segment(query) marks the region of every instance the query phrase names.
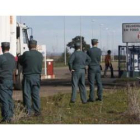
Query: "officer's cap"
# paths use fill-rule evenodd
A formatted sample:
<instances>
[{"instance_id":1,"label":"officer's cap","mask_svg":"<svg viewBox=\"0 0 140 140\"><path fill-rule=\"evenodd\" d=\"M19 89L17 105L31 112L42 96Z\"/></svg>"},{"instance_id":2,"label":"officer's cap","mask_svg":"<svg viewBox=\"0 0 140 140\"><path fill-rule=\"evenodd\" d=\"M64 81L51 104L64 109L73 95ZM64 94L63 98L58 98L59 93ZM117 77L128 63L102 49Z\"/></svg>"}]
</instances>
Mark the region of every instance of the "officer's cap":
<instances>
[{"instance_id":1,"label":"officer's cap","mask_svg":"<svg viewBox=\"0 0 140 140\"><path fill-rule=\"evenodd\" d=\"M93 39L92 38L91 43L94 44L98 43L98 39Z\"/></svg>"},{"instance_id":2,"label":"officer's cap","mask_svg":"<svg viewBox=\"0 0 140 140\"><path fill-rule=\"evenodd\" d=\"M8 42L2 42L1 45L2 48L10 48L10 43Z\"/></svg>"},{"instance_id":3,"label":"officer's cap","mask_svg":"<svg viewBox=\"0 0 140 140\"><path fill-rule=\"evenodd\" d=\"M80 42L76 42L75 45L75 47L80 47L81 45L81 43Z\"/></svg>"},{"instance_id":4,"label":"officer's cap","mask_svg":"<svg viewBox=\"0 0 140 140\"><path fill-rule=\"evenodd\" d=\"M29 43L29 45L35 45L36 46L37 45L37 41L35 40L30 40Z\"/></svg>"},{"instance_id":5,"label":"officer's cap","mask_svg":"<svg viewBox=\"0 0 140 140\"><path fill-rule=\"evenodd\" d=\"M107 53L110 54L111 52L111 50L108 50Z\"/></svg>"}]
</instances>

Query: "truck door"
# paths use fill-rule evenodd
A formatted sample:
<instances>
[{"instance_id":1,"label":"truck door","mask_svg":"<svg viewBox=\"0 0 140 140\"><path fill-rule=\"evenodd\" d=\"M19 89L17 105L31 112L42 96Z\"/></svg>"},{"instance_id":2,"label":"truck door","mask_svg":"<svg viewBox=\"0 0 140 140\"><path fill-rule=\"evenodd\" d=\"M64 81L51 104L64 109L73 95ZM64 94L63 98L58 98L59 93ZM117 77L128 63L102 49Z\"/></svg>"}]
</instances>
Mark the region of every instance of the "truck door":
<instances>
[{"instance_id":1,"label":"truck door","mask_svg":"<svg viewBox=\"0 0 140 140\"><path fill-rule=\"evenodd\" d=\"M25 53L24 52L29 50L28 47L28 38L27 29L22 29L22 38L21 39L23 43L21 45L21 54Z\"/></svg>"}]
</instances>

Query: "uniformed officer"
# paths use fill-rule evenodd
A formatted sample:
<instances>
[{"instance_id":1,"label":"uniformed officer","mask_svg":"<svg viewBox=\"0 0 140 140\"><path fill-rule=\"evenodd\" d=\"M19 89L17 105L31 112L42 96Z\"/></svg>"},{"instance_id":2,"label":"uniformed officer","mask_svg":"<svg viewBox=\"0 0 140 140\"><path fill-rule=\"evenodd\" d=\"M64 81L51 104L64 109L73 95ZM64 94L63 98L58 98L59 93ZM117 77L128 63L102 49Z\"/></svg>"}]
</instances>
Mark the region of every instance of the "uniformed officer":
<instances>
[{"instance_id":1,"label":"uniformed officer","mask_svg":"<svg viewBox=\"0 0 140 140\"><path fill-rule=\"evenodd\" d=\"M36 116L40 115L40 99L39 95L40 89L40 80L42 69L42 65L43 57L41 53L36 50L37 42L36 40L33 40L29 41L29 51L24 52L22 56L19 57L19 61L20 63L23 67L23 82L22 86L23 92L23 102L25 107L27 111L27 113L30 117L32 110L32 106L35 113L34 115Z\"/></svg>"},{"instance_id":2,"label":"uniformed officer","mask_svg":"<svg viewBox=\"0 0 140 140\"><path fill-rule=\"evenodd\" d=\"M98 47L97 49L98 41L97 39L92 39L91 41L92 45L92 49L91 47L87 52L87 53L91 59L91 62L89 66L88 73L88 78L90 86L90 92L88 102L92 102L95 101L94 87L94 83L96 80L97 86L97 95L99 97L95 100L102 101L102 90L103 90L102 88L101 73L100 63L101 59L101 51Z\"/></svg>"},{"instance_id":3,"label":"uniformed officer","mask_svg":"<svg viewBox=\"0 0 140 140\"><path fill-rule=\"evenodd\" d=\"M77 86L78 87L79 85L80 94L82 102L83 104L87 103L86 91L85 82L85 73L86 65L88 65L89 64L91 60L89 56L84 52L80 50L80 42L77 42L75 45L75 51L71 56L69 60L69 70L71 71L72 75L72 80L71 78L72 86L72 90L71 101L69 102L74 103L76 99Z\"/></svg>"},{"instance_id":4,"label":"uniformed officer","mask_svg":"<svg viewBox=\"0 0 140 140\"><path fill-rule=\"evenodd\" d=\"M10 43L8 42L2 42L1 45L3 54L1 55L0 56L0 103L2 104L1 111L2 119L1 123L4 122L11 122L13 115L13 109L14 105L12 97L13 91L13 75L15 71L15 65L16 67L15 59L13 55L9 53L10 45Z\"/></svg>"}]
</instances>

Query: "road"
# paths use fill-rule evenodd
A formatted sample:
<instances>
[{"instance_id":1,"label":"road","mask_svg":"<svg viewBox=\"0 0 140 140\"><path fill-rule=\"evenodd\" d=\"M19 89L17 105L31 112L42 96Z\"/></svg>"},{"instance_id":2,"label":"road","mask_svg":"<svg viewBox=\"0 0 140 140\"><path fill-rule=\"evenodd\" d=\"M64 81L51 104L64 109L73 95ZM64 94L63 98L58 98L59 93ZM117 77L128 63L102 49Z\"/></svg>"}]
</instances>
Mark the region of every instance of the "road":
<instances>
[{"instance_id":1,"label":"road","mask_svg":"<svg viewBox=\"0 0 140 140\"><path fill-rule=\"evenodd\" d=\"M54 73L56 78L54 79L43 79L41 83L41 85L40 96L43 97L49 96L60 93L70 93L71 91L71 73L69 71L68 67L57 67L59 68L54 68ZM116 78L111 79L111 77L110 79L108 75L108 78L103 78L103 82L104 88L106 87L110 87L111 85L111 87L116 83L114 83L116 79ZM22 100L22 91L16 90L14 90L13 95L14 99L17 100ZM89 90L88 82L87 78L87 74L86 76L86 80L87 90ZM115 74L117 74L116 72Z\"/></svg>"}]
</instances>

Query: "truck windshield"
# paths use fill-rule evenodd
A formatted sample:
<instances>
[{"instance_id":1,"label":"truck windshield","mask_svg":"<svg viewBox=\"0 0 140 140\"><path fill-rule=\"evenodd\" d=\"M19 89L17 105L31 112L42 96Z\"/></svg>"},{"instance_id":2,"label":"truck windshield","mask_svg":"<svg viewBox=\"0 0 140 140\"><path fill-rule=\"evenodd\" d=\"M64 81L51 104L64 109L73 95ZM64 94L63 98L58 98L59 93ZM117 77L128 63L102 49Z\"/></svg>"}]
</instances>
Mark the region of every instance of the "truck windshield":
<instances>
[{"instance_id":1,"label":"truck windshield","mask_svg":"<svg viewBox=\"0 0 140 140\"><path fill-rule=\"evenodd\" d=\"M23 42L24 44L28 44L28 37L27 30L25 29L22 30L23 36Z\"/></svg>"}]
</instances>

